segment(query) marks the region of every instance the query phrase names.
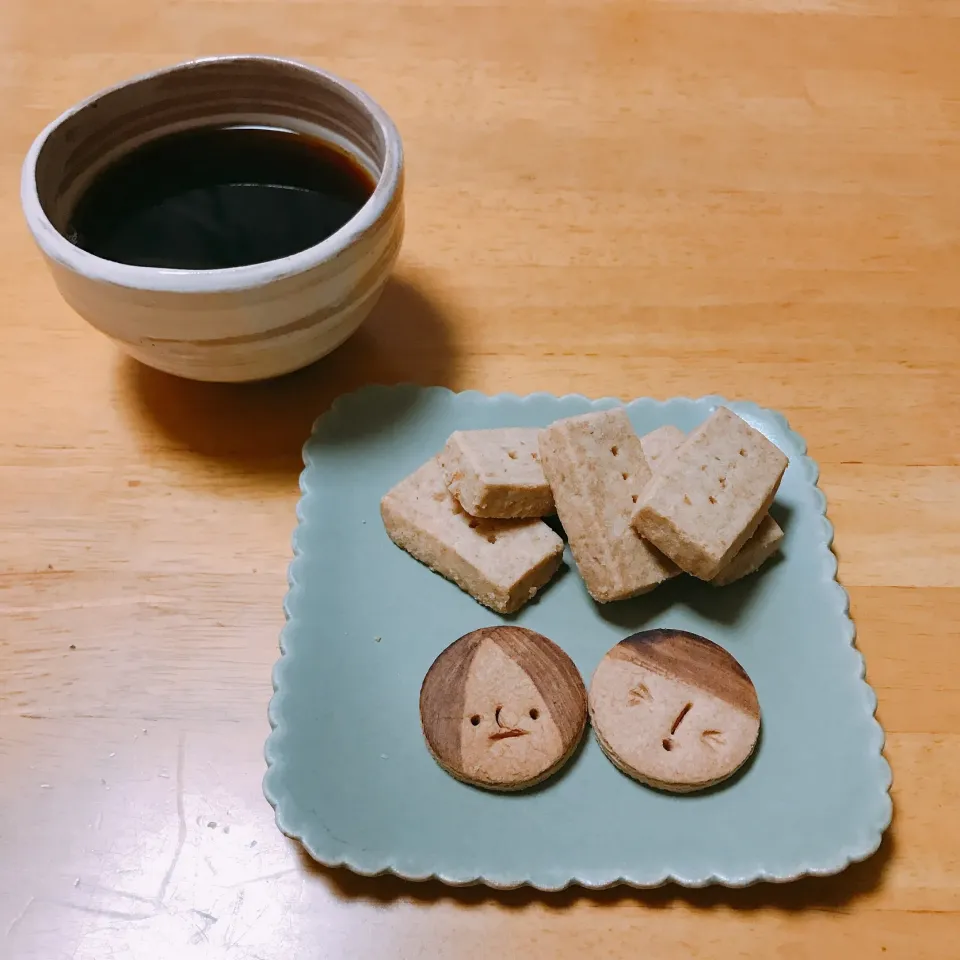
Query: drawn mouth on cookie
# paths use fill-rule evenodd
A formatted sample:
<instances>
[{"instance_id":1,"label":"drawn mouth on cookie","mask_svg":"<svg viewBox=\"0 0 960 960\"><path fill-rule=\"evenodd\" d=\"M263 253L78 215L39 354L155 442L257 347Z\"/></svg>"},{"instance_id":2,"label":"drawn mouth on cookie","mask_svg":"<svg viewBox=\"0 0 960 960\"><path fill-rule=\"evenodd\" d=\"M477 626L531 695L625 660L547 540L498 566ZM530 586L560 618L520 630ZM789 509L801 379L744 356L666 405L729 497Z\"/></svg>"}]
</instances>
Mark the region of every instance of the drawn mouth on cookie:
<instances>
[{"instance_id":1,"label":"drawn mouth on cookie","mask_svg":"<svg viewBox=\"0 0 960 960\"><path fill-rule=\"evenodd\" d=\"M501 730L495 733L489 735L489 739L493 741L519 737L527 735L528 731L517 729L510 729L506 730Z\"/></svg>"}]
</instances>

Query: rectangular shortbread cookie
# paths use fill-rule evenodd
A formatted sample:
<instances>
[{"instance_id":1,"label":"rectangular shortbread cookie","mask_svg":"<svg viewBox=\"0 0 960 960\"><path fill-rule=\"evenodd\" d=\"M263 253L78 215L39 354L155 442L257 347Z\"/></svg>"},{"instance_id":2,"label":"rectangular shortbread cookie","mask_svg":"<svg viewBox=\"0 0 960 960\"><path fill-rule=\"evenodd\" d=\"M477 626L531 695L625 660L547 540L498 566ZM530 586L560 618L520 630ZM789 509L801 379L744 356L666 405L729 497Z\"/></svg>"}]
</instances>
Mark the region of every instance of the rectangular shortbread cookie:
<instances>
[{"instance_id":1,"label":"rectangular shortbread cookie","mask_svg":"<svg viewBox=\"0 0 960 960\"><path fill-rule=\"evenodd\" d=\"M417 559L456 584L484 605L500 613L513 613L534 596L537 591L551 579L562 561L563 545L562 539L540 520L483 520L470 517L448 490L438 460L433 458L387 493L381 501L381 513L387 533L394 542Z\"/></svg>"},{"instance_id":2,"label":"rectangular shortbread cookie","mask_svg":"<svg viewBox=\"0 0 960 960\"><path fill-rule=\"evenodd\" d=\"M709 583L722 587L758 570L767 559L775 553L783 536L783 530L768 513L760 523L753 535L746 541L739 551L719 572ZM672 425L666 425L641 437L641 446L654 474L660 469L659 465L667 455L677 449L685 438L685 434L678 428Z\"/></svg>"},{"instance_id":3,"label":"rectangular shortbread cookie","mask_svg":"<svg viewBox=\"0 0 960 960\"><path fill-rule=\"evenodd\" d=\"M637 436L624 409L620 408L560 420L541 432L539 443L542 466L553 491L557 512L569 539L570 547L590 595L600 603L628 598L646 592L679 572L674 564L636 534L630 523L635 503L651 476Z\"/></svg>"},{"instance_id":4,"label":"rectangular shortbread cookie","mask_svg":"<svg viewBox=\"0 0 960 960\"><path fill-rule=\"evenodd\" d=\"M439 458L447 485L466 512L476 517L493 518L537 518L554 513L553 497L540 463L537 428L503 428L453 432Z\"/></svg>"},{"instance_id":5,"label":"rectangular shortbread cookie","mask_svg":"<svg viewBox=\"0 0 960 960\"><path fill-rule=\"evenodd\" d=\"M676 450L684 440L686 436L682 430L672 425L665 425L640 437L641 447L649 467L653 473L659 472L659 463L669 454Z\"/></svg>"},{"instance_id":6,"label":"rectangular shortbread cookie","mask_svg":"<svg viewBox=\"0 0 960 960\"><path fill-rule=\"evenodd\" d=\"M758 570L777 550L784 535L783 530L768 512L761 521L755 532L740 549L738 553L714 576L710 583L716 586L724 586Z\"/></svg>"},{"instance_id":7,"label":"rectangular shortbread cookie","mask_svg":"<svg viewBox=\"0 0 960 960\"><path fill-rule=\"evenodd\" d=\"M680 568L704 580L711 580L751 537L770 507L788 462L786 456L769 440L724 406L719 408L669 456L644 490L632 521L638 532L673 560Z\"/></svg>"}]
</instances>

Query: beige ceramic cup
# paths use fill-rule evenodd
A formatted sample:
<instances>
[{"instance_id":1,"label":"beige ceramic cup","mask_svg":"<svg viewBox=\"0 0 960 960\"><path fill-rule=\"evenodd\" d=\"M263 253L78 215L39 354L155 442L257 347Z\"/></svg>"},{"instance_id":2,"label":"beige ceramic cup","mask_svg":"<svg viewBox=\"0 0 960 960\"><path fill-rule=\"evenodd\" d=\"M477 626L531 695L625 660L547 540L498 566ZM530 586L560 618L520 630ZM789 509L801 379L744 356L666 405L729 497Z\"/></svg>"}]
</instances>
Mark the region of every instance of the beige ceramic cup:
<instances>
[{"instance_id":1,"label":"beige ceramic cup","mask_svg":"<svg viewBox=\"0 0 960 960\"><path fill-rule=\"evenodd\" d=\"M65 300L83 317L142 363L186 378L214 381L241 381L268 378L303 367L335 349L356 330L376 303L398 254L403 234L403 157L400 136L386 113L360 89L312 66L283 59L258 56L233 56L193 61L147 74L102 92L67 111L42 132L31 147L23 167L21 194L27 222ZM64 236L75 202L94 176L119 155L157 136L198 126L226 123L255 123L278 126L318 136L344 150L371 173L377 185L369 200L343 228L317 245L285 258L242 267L199 271L132 266L102 259L75 246Z\"/></svg>"}]
</instances>

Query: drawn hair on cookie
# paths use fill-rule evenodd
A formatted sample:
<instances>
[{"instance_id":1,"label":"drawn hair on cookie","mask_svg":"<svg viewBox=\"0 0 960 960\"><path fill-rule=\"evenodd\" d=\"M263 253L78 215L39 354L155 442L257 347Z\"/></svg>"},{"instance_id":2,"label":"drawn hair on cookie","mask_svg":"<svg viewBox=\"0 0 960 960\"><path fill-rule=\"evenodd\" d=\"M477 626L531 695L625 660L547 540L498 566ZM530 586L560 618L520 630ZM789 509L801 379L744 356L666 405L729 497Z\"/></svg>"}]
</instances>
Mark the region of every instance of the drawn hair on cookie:
<instances>
[{"instance_id":1,"label":"drawn hair on cookie","mask_svg":"<svg viewBox=\"0 0 960 960\"><path fill-rule=\"evenodd\" d=\"M734 657L717 644L698 635L679 630L655 629L638 633L620 642L611 652L612 657L634 663L666 678L685 682L725 702L748 716L759 718L759 704L756 691L749 677Z\"/></svg>"},{"instance_id":2,"label":"drawn hair on cookie","mask_svg":"<svg viewBox=\"0 0 960 960\"><path fill-rule=\"evenodd\" d=\"M467 681L477 653L485 641L493 643L529 677L546 704L563 743L567 744L578 738L583 726L583 713L575 707L584 701L583 682L575 667L563 651L547 638L528 629L504 626L477 630L464 636L443 651L428 671L421 688L420 705L425 735L432 751L444 766L456 768L460 764Z\"/></svg>"}]
</instances>

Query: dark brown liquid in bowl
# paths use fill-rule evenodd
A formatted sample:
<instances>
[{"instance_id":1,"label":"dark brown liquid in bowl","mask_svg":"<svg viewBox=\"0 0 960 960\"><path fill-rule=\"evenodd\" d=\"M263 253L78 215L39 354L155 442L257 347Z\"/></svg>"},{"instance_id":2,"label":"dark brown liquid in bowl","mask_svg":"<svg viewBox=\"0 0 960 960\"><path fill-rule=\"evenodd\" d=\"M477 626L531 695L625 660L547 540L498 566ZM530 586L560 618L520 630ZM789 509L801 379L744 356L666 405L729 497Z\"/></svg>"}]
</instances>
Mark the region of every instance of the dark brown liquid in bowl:
<instances>
[{"instance_id":1,"label":"dark brown liquid in bowl","mask_svg":"<svg viewBox=\"0 0 960 960\"><path fill-rule=\"evenodd\" d=\"M67 235L74 244L104 259L139 266L201 270L244 266L285 257L322 242L346 224L368 200L376 186L371 176L353 160L324 140L281 129L248 126L206 127L161 137L130 152L105 168L82 194L70 218Z\"/></svg>"}]
</instances>

